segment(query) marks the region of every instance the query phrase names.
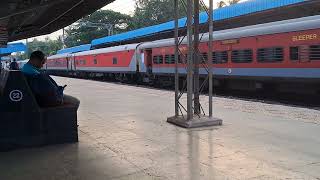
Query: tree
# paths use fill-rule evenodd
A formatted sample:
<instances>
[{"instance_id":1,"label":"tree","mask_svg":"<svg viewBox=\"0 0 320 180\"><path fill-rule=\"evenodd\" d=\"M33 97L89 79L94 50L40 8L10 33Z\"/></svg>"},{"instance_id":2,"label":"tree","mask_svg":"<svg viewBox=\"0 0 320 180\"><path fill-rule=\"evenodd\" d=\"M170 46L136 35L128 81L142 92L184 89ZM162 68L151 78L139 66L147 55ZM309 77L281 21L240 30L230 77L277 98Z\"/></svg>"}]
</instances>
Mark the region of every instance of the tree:
<instances>
[{"instance_id":1,"label":"tree","mask_svg":"<svg viewBox=\"0 0 320 180\"><path fill-rule=\"evenodd\" d=\"M56 54L56 52L62 48L62 43L60 39L52 40L50 38L46 37L44 41L40 41L36 39L28 43L28 52L32 52L36 50L41 50L44 54L48 56L51 55Z\"/></svg>"},{"instance_id":2,"label":"tree","mask_svg":"<svg viewBox=\"0 0 320 180\"><path fill-rule=\"evenodd\" d=\"M172 0L136 0L136 5L133 17L133 21L131 23L131 28L135 29L162 23L167 22L174 19L174 1ZM179 11L179 15L180 17L184 17L186 16L186 12L184 8L180 2Z\"/></svg>"},{"instance_id":3,"label":"tree","mask_svg":"<svg viewBox=\"0 0 320 180\"><path fill-rule=\"evenodd\" d=\"M217 7L220 8L221 8L227 5L225 1L220 1L217 3Z\"/></svg>"},{"instance_id":4,"label":"tree","mask_svg":"<svg viewBox=\"0 0 320 180\"><path fill-rule=\"evenodd\" d=\"M119 33L127 31L129 29L129 23L132 18L128 15L122 14L118 12L115 12L111 10L98 10L92 14L85 17L81 19L66 29L66 36L65 43L67 47L70 47L90 43L94 39L106 36L108 35L108 29L106 26L110 25L114 33Z\"/></svg>"},{"instance_id":5,"label":"tree","mask_svg":"<svg viewBox=\"0 0 320 180\"><path fill-rule=\"evenodd\" d=\"M241 0L228 0L229 5L231 5L239 3Z\"/></svg>"},{"instance_id":6,"label":"tree","mask_svg":"<svg viewBox=\"0 0 320 180\"><path fill-rule=\"evenodd\" d=\"M224 6L236 4L240 2L242 0L229 0L225 1L220 1L217 3L217 7L220 8L224 7Z\"/></svg>"},{"instance_id":7,"label":"tree","mask_svg":"<svg viewBox=\"0 0 320 180\"><path fill-rule=\"evenodd\" d=\"M27 52L29 53L16 53L16 56L14 56L18 59L28 59L31 52L38 50L42 51L46 55L48 56L56 54L58 50L60 50L62 47L62 43L61 39L57 39L53 40L47 37L46 37L44 41L40 41L37 39L36 38L32 41L28 42L27 47Z\"/></svg>"}]
</instances>

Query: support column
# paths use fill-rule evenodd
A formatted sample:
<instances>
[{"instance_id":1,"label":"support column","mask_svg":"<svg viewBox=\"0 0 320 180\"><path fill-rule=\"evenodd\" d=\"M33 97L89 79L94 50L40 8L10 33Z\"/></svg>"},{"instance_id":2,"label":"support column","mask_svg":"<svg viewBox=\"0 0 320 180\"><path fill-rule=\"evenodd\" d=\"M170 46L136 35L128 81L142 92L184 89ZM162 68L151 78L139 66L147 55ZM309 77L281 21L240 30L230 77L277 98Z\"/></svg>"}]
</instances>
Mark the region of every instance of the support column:
<instances>
[{"instance_id":1,"label":"support column","mask_svg":"<svg viewBox=\"0 0 320 180\"><path fill-rule=\"evenodd\" d=\"M175 12L175 84L175 116L167 118L167 122L183 127L188 128L205 127L218 125L222 125L222 120L217 118L212 117L212 90L213 86L212 53L212 33L213 29L212 24L212 12L213 0L210 0L210 14L209 23L210 27L209 48L209 61L208 65L209 67L208 72L209 70L207 81L209 78L209 116L204 115L206 114L201 114L201 108L199 96L200 95L199 70L200 66L199 39L199 0L187 0L187 41L188 49L187 64L185 65L187 73L187 108L185 108L179 100L183 93L179 91L179 78L178 63L179 51L178 27L177 12ZM178 0L175 0L174 3L175 11L178 11ZM187 112L186 118L180 108L180 107ZM193 19L193 11L195 13ZM207 69L206 66L202 67ZM181 112L181 115L178 113Z\"/></svg>"},{"instance_id":2,"label":"support column","mask_svg":"<svg viewBox=\"0 0 320 180\"><path fill-rule=\"evenodd\" d=\"M193 0L187 0L187 33L188 49L187 76L187 119L188 121L192 119L193 117L193 32L192 28L193 12Z\"/></svg>"},{"instance_id":3,"label":"support column","mask_svg":"<svg viewBox=\"0 0 320 180\"><path fill-rule=\"evenodd\" d=\"M62 28L62 39L61 37L62 44L62 48L65 49L66 48L65 41L65 28Z\"/></svg>"},{"instance_id":4,"label":"support column","mask_svg":"<svg viewBox=\"0 0 320 180\"><path fill-rule=\"evenodd\" d=\"M212 62L213 42L213 0L209 0L209 48L208 57L209 75L208 73L209 79L209 117L212 117L213 113L212 101L213 89L213 71Z\"/></svg>"},{"instance_id":5,"label":"support column","mask_svg":"<svg viewBox=\"0 0 320 180\"><path fill-rule=\"evenodd\" d=\"M179 50L179 23L178 25L179 11L178 0L174 0L175 22L175 34L174 32L175 40L175 117L178 117L179 115L179 75L178 68Z\"/></svg>"},{"instance_id":6,"label":"support column","mask_svg":"<svg viewBox=\"0 0 320 180\"><path fill-rule=\"evenodd\" d=\"M199 81L199 55L200 57L199 50L199 0L194 0L194 42L193 46L194 62L194 85L194 114L200 115L200 101L199 97L200 93Z\"/></svg>"},{"instance_id":7,"label":"support column","mask_svg":"<svg viewBox=\"0 0 320 180\"><path fill-rule=\"evenodd\" d=\"M28 38L26 38L26 49L25 53L27 56L28 59L30 55L30 54L28 46Z\"/></svg>"}]
</instances>

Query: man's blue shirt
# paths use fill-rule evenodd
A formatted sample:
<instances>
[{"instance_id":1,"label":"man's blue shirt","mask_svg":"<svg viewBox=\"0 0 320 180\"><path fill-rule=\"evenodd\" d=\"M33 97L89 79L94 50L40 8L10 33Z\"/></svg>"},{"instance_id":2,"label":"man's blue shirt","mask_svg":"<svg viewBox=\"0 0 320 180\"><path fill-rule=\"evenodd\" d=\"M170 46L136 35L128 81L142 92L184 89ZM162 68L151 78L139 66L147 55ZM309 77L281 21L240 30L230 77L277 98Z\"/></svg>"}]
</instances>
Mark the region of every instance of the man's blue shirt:
<instances>
[{"instance_id":1,"label":"man's blue shirt","mask_svg":"<svg viewBox=\"0 0 320 180\"><path fill-rule=\"evenodd\" d=\"M28 63L23 66L22 71L23 72L34 95L40 107L44 107L55 106L61 105L63 102L63 87L57 85L57 84L50 76L43 72L38 68L35 67Z\"/></svg>"},{"instance_id":2,"label":"man's blue shirt","mask_svg":"<svg viewBox=\"0 0 320 180\"><path fill-rule=\"evenodd\" d=\"M42 72L39 71L41 70L37 68L28 63L27 63L23 66L22 71L23 73L27 75L38 75Z\"/></svg>"}]
</instances>

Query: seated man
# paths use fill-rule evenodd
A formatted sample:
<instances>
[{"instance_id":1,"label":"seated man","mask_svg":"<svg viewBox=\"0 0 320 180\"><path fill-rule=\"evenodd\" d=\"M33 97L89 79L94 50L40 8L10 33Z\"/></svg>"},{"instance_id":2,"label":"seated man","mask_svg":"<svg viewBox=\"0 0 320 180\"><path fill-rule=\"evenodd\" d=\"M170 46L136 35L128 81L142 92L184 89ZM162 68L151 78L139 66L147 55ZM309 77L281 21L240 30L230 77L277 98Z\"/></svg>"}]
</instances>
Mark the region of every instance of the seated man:
<instances>
[{"instance_id":1,"label":"seated man","mask_svg":"<svg viewBox=\"0 0 320 180\"><path fill-rule=\"evenodd\" d=\"M22 71L27 79L29 85L40 107L49 107L62 105L64 103L72 103L79 107L79 101L71 96L64 96L63 91L65 87L59 86L57 84L50 76L40 70L46 62L46 56L40 51L34 51L30 56L29 62L23 66Z\"/></svg>"}]
</instances>

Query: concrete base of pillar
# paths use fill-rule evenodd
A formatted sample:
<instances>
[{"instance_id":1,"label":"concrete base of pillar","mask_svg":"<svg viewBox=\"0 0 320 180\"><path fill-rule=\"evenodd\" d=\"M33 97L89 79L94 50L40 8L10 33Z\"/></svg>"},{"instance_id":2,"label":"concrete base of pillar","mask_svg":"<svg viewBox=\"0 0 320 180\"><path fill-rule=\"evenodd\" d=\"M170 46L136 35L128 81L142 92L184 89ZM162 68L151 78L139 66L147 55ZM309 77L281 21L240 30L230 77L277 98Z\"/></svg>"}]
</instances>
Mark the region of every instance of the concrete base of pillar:
<instances>
[{"instance_id":1,"label":"concrete base of pillar","mask_svg":"<svg viewBox=\"0 0 320 180\"><path fill-rule=\"evenodd\" d=\"M167 122L181 127L188 128L197 128L202 127L217 126L221 126L222 124L222 120L214 117L210 117L201 115L200 117L195 115L193 118L194 119L189 120L189 121L183 118L185 117L181 116L175 116L167 118Z\"/></svg>"}]
</instances>

